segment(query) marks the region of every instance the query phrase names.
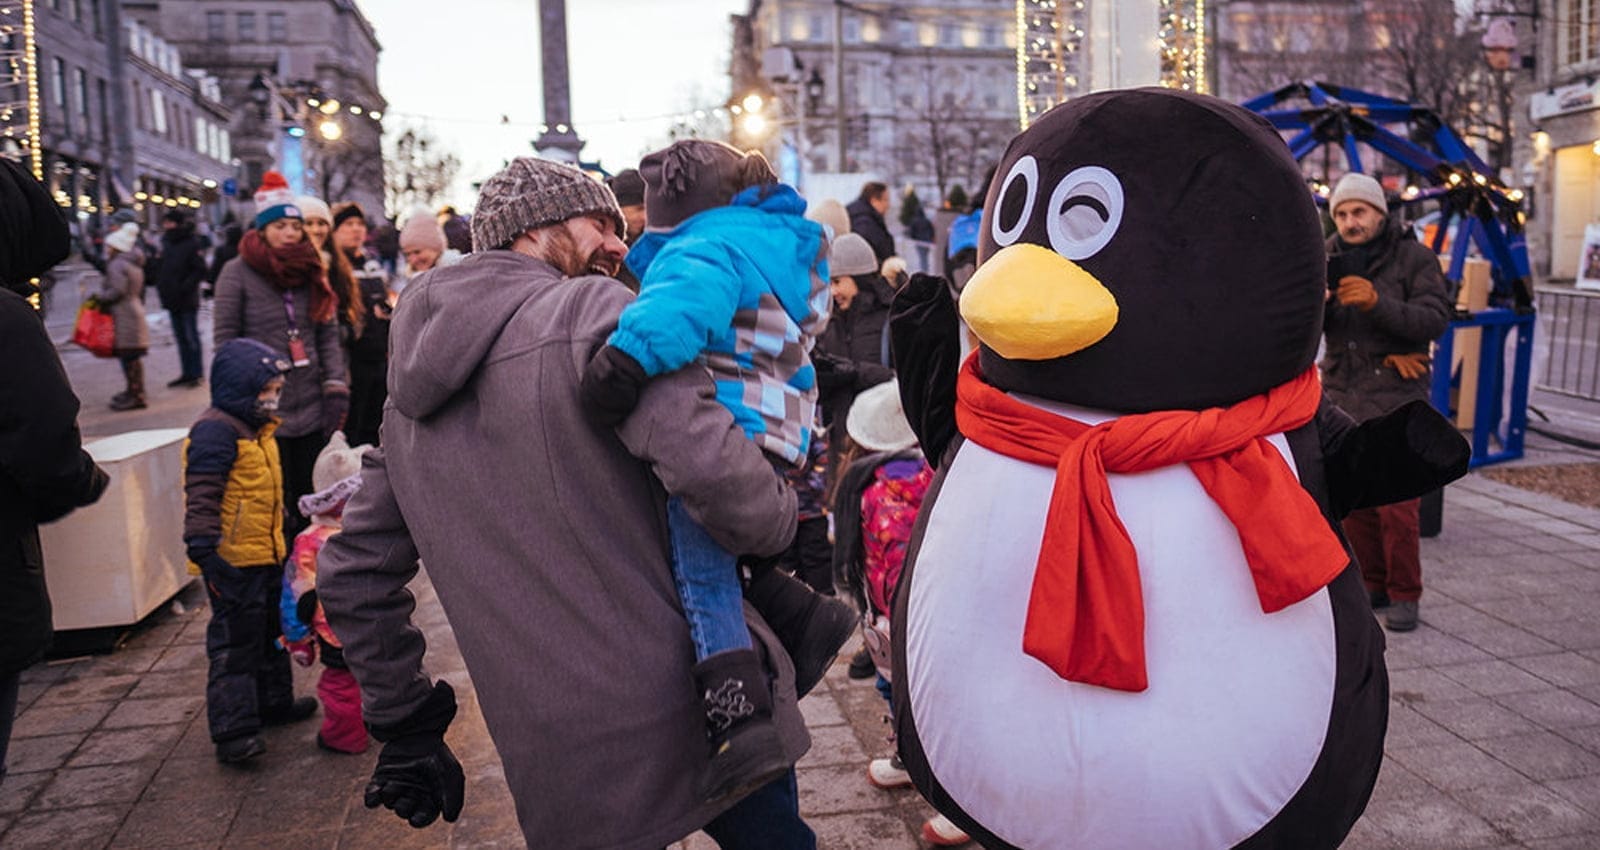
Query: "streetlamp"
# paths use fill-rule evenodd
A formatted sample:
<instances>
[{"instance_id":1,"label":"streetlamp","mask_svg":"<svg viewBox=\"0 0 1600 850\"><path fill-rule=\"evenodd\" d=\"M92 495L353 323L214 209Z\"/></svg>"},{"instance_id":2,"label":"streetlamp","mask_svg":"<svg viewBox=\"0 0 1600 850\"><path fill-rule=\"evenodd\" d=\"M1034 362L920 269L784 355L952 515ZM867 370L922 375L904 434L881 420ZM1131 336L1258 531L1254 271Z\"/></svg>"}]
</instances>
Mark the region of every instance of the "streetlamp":
<instances>
[{"instance_id":1,"label":"streetlamp","mask_svg":"<svg viewBox=\"0 0 1600 850\"><path fill-rule=\"evenodd\" d=\"M272 97L272 87L263 73L257 72L249 84L247 90L250 101L257 107L259 118L263 121L269 120L268 106Z\"/></svg>"}]
</instances>

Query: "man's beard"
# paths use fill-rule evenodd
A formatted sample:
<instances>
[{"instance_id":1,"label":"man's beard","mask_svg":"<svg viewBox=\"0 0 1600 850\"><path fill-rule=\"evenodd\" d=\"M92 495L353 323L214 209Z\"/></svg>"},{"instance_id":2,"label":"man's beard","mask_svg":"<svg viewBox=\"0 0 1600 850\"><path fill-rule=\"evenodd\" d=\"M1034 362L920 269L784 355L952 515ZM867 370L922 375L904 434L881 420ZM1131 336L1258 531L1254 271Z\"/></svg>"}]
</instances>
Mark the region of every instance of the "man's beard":
<instances>
[{"instance_id":1,"label":"man's beard","mask_svg":"<svg viewBox=\"0 0 1600 850\"><path fill-rule=\"evenodd\" d=\"M618 271L618 264L601 248L584 257L573 236L563 227L552 227L545 231L543 243L544 259L568 277L576 277L593 274L614 277Z\"/></svg>"}]
</instances>

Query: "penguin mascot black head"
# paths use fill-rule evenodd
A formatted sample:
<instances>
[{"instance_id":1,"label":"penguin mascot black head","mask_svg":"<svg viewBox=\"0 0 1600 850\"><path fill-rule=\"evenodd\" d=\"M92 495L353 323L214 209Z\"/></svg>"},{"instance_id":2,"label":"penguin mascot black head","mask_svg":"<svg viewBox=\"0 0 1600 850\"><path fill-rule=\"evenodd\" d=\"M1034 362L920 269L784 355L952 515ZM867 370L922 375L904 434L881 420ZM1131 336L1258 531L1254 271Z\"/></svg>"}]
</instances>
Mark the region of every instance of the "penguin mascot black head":
<instances>
[{"instance_id":1,"label":"penguin mascot black head","mask_svg":"<svg viewBox=\"0 0 1600 850\"><path fill-rule=\"evenodd\" d=\"M954 378L922 364L955 362L939 315L955 326L948 289L917 280L896 300L892 331L909 415L921 427L953 410L948 452L919 432L941 468L920 515L896 595L894 710L901 754L919 791L988 848L1335 848L1366 806L1381 762L1388 701L1382 637L1336 521L1349 509L1417 495L1465 472L1465 441L1424 404L1360 426L1323 401L1314 363L1326 293L1326 261L1318 214L1297 165L1278 134L1259 116L1215 98L1157 88L1096 93L1052 109L1010 143L985 202L978 269L960 294L959 311L980 345ZM938 357L918 357L917 345L937 338ZM1445 448L1418 459L1415 439Z\"/></svg>"}]
</instances>

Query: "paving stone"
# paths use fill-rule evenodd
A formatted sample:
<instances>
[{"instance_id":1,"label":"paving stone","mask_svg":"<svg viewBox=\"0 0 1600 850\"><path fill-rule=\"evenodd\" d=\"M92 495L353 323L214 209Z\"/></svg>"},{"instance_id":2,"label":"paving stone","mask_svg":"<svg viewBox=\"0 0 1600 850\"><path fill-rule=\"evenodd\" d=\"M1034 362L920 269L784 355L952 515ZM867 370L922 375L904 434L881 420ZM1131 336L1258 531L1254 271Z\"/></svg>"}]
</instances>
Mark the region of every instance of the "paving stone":
<instances>
[{"instance_id":1,"label":"paving stone","mask_svg":"<svg viewBox=\"0 0 1600 850\"><path fill-rule=\"evenodd\" d=\"M206 671L202 668L195 668L180 671L168 672L152 671L141 676L139 682L128 696L132 699L147 699L159 697L200 696L203 701L206 683Z\"/></svg>"},{"instance_id":2,"label":"paving stone","mask_svg":"<svg viewBox=\"0 0 1600 850\"><path fill-rule=\"evenodd\" d=\"M1390 671L1390 691L1392 700L1406 705L1422 701L1445 701L1473 697L1475 693L1437 670L1421 668Z\"/></svg>"},{"instance_id":3,"label":"paving stone","mask_svg":"<svg viewBox=\"0 0 1600 850\"><path fill-rule=\"evenodd\" d=\"M1531 778L1542 781L1600 774L1600 757L1564 738L1548 731L1490 739L1476 742L1482 749Z\"/></svg>"},{"instance_id":4,"label":"paving stone","mask_svg":"<svg viewBox=\"0 0 1600 850\"><path fill-rule=\"evenodd\" d=\"M38 771L50 771L61 767L87 737L86 732L15 740L10 743L7 756L7 767L10 774L21 774Z\"/></svg>"},{"instance_id":5,"label":"paving stone","mask_svg":"<svg viewBox=\"0 0 1600 850\"><path fill-rule=\"evenodd\" d=\"M227 836L222 845L226 850L333 850L339 846L340 832L335 829L305 832L281 832L266 836L244 837ZM474 847L479 845L457 845Z\"/></svg>"},{"instance_id":6,"label":"paving stone","mask_svg":"<svg viewBox=\"0 0 1600 850\"><path fill-rule=\"evenodd\" d=\"M18 739L90 731L97 727L115 705L111 702L77 703L37 706L31 707L17 716L12 734L13 740Z\"/></svg>"},{"instance_id":7,"label":"paving stone","mask_svg":"<svg viewBox=\"0 0 1600 850\"><path fill-rule=\"evenodd\" d=\"M1459 797L1472 811L1488 820L1493 827L1518 840L1558 837L1600 830L1600 818L1585 811L1551 790L1534 785L1521 783L1500 787L1475 789L1463 792Z\"/></svg>"},{"instance_id":8,"label":"paving stone","mask_svg":"<svg viewBox=\"0 0 1600 850\"><path fill-rule=\"evenodd\" d=\"M1562 737L1583 747L1593 753L1600 754L1600 725L1569 729L1556 730Z\"/></svg>"},{"instance_id":9,"label":"paving stone","mask_svg":"<svg viewBox=\"0 0 1600 850\"><path fill-rule=\"evenodd\" d=\"M1600 682L1600 662L1574 652L1546 655L1530 656L1517 659L1514 663L1519 667L1553 684L1565 687Z\"/></svg>"},{"instance_id":10,"label":"paving stone","mask_svg":"<svg viewBox=\"0 0 1600 850\"><path fill-rule=\"evenodd\" d=\"M0 781L0 816L11 816L23 812L41 789L52 779L54 774L48 771L26 773L9 772L3 781ZM0 829L0 835L5 830Z\"/></svg>"},{"instance_id":11,"label":"paving stone","mask_svg":"<svg viewBox=\"0 0 1600 850\"><path fill-rule=\"evenodd\" d=\"M1384 746L1386 753L1408 748L1454 743L1460 740L1456 735L1403 703L1391 701L1387 733Z\"/></svg>"},{"instance_id":12,"label":"paving stone","mask_svg":"<svg viewBox=\"0 0 1600 850\"><path fill-rule=\"evenodd\" d=\"M104 675L135 674L147 672L161 655L163 650L157 648L135 649L122 648L106 655L96 656L88 660L88 664L85 671L85 675Z\"/></svg>"},{"instance_id":13,"label":"paving stone","mask_svg":"<svg viewBox=\"0 0 1600 850\"><path fill-rule=\"evenodd\" d=\"M71 766L75 767L149 760L159 760L165 758L184 730L179 724L132 729L104 730L93 733L84 742L70 761Z\"/></svg>"},{"instance_id":14,"label":"paving stone","mask_svg":"<svg viewBox=\"0 0 1600 850\"><path fill-rule=\"evenodd\" d=\"M52 782L35 798L30 808L38 810L79 807L104 803L132 803L139 798L159 765L152 761L59 770L55 772Z\"/></svg>"},{"instance_id":15,"label":"paving stone","mask_svg":"<svg viewBox=\"0 0 1600 850\"><path fill-rule=\"evenodd\" d=\"M285 828L284 812L293 812L297 823L310 825L343 824L352 803L360 805L356 798L355 784L345 777L312 771L283 771L283 775L296 776L298 781L285 785L266 784L260 793L248 794L243 800L227 833L228 838L271 835Z\"/></svg>"},{"instance_id":16,"label":"paving stone","mask_svg":"<svg viewBox=\"0 0 1600 850\"><path fill-rule=\"evenodd\" d=\"M1436 702L1417 702L1412 707L1418 712L1463 739L1473 741L1537 732L1541 729L1531 721L1485 697Z\"/></svg>"},{"instance_id":17,"label":"paving stone","mask_svg":"<svg viewBox=\"0 0 1600 850\"><path fill-rule=\"evenodd\" d=\"M242 799L245 795L271 786L271 773L258 762L244 765L224 765L217 762L212 754L204 757L168 757L160 766L147 785L142 800L183 799L192 802L218 797L234 797Z\"/></svg>"},{"instance_id":18,"label":"paving stone","mask_svg":"<svg viewBox=\"0 0 1600 850\"><path fill-rule=\"evenodd\" d=\"M203 844L220 848L235 814L233 809L222 806L220 797L207 801L205 811L199 813L194 802L182 800L142 800L133 807L109 846L114 850L142 850L186 844ZM298 814L285 808L280 814L284 821L291 822Z\"/></svg>"},{"instance_id":19,"label":"paving stone","mask_svg":"<svg viewBox=\"0 0 1600 850\"><path fill-rule=\"evenodd\" d=\"M1506 661L1493 660L1481 662L1437 667L1437 672L1466 687L1474 694L1484 696L1547 690L1551 687L1550 683Z\"/></svg>"},{"instance_id":20,"label":"paving stone","mask_svg":"<svg viewBox=\"0 0 1600 850\"><path fill-rule=\"evenodd\" d=\"M1507 625L1499 627L1488 627L1463 631L1456 636L1493 656L1504 659L1537 654L1545 654L1560 651L1562 647L1518 627Z\"/></svg>"},{"instance_id":21,"label":"paving stone","mask_svg":"<svg viewBox=\"0 0 1600 850\"><path fill-rule=\"evenodd\" d=\"M166 672L181 670L205 669L208 665L208 661L203 644L176 642L165 650L152 666L152 670Z\"/></svg>"},{"instance_id":22,"label":"paving stone","mask_svg":"<svg viewBox=\"0 0 1600 850\"><path fill-rule=\"evenodd\" d=\"M186 621L178 620L170 620L162 623L141 628L128 638L123 647L130 649L164 649L173 642L183 629Z\"/></svg>"},{"instance_id":23,"label":"paving stone","mask_svg":"<svg viewBox=\"0 0 1600 850\"><path fill-rule=\"evenodd\" d=\"M1600 816L1600 784L1591 777L1578 777L1578 778L1555 780L1545 783L1546 787L1593 815Z\"/></svg>"},{"instance_id":24,"label":"paving stone","mask_svg":"<svg viewBox=\"0 0 1600 850\"><path fill-rule=\"evenodd\" d=\"M1551 689L1544 691L1505 695L1494 697L1500 704L1549 729L1578 728L1600 724L1600 706L1568 691Z\"/></svg>"},{"instance_id":25,"label":"paving stone","mask_svg":"<svg viewBox=\"0 0 1600 850\"><path fill-rule=\"evenodd\" d=\"M1398 850L1401 846L1395 838L1375 824L1365 813L1352 828L1340 846L1341 850Z\"/></svg>"},{"instance_id":26,"label":"paving stone","mask_svg":"<svg viewBox=\"0 0 1600 850\"><path fill-rule=\"evenodd\" d=\"M52 684L44 694L40 696L35 705L47 705L88 702L113 701L124 698L138 682L138 676L129 674L80 676L74 673Z\"/></svg>"},{"instance_id":27,"label":"paving stone","mask_svg":"<svg viewBox=\"0 0 1600 850\"><path fill-rule=\"evenodd\" d=\"M910 792L887 792L869 785L862 768L845 766L807 769L798 772L801 814L809 820L812 815L881 810L896 806L897 795Z\"/></svg>"},{"instance_id":28,"label":"paving stone","mask_svg":"<svg viewBox=\"0 0 1600 850\"><path fill-rule=\"evenodd\" d=\"M1524 781L1516 771L1470 743L1456 742L1395 750L1390 754L1392 758L1436 788L1451 792L1473 788L1509 785Z\"/></svg>"},{"instance_id":29,"label":"paving stone","mask_svg":"<svg viewBox=\"0 0 1600 850\"><path fill-rule=\"evenodd\" d=\"M186 723L205 709L205 700L203 696L127 699L118 704L105 720L104 727L110 729L164 725L178 723Z\"/></svg>"},{"instance_id":30,"label":"paving stone","mask_svg":"<svg viewBox=\"0 0 1600 850\"><path fill-rule=\"evenodd\" d=\"M1522 845L1529 850L1593 850L1600 847L1600 831L1586 833L1550 839L1534 840L1526 842Z\"/></svg>"},{"instance_id":31,"label":"paving stone","mask_svg":"<svg viewBox=\"0 0 1600 850\"><path fill-rule=\"evenodd\" d=\"M814 727L844 724L846 721L836 702L822 694L809 695L800 701L799 708L809 729Z\"/></svg>"},{"instance_id":32,"label":"paving stone","mask_svg":"<svg viewBox=\"0 0 1600 850\"><path fill-rule=\"evenodd\" d=\"M423 829L414 829L387 809L369 810L363 808L352 812L339 837L338 850L433 850L450 845L451 826L441 820Z\"/></svg>"},{"instance_id":33,"label":"paving stone","mask_svg":"<svg viewBox=\"0 0 1600 850\"><path fill-rule=\"evenodd\" d=\"M1392 671L1407 670L1418 667L1489 660L1491 656L1483 650L1454 636L1446 634L1431 626L1428 611L1428 604L1424 603L1421 609L1422 628L1409 633L1387 633L1386 663Z\"/></svg>"},{"instance_id":34,"label":"paving stone","mask_svg":"<svg viewBox=\"0 0 1600 850\"><path fill-rule=\"evenodd\" d=\"M1572 618L1560 620L1525 624L1527 630L1556 644L1567 649L1589 649L1600 648L1600 622L1590 618Z\"/></svg>"},{"instance_id":35,"label":"paving stone","mask_svg":"<svg viewBox=\"0 0 1600 850\"><path fill-rule=\"evenodd\" d=\"M452 826L451 843L455 847L523 848L525 844L516 816L513 800L502 773L496 764L496 776L468 773L468 801L459 820ZM352 791L351 811L364 810L357 791Z\"/></svg>"},{"instance_id":36,"label":"paving stone","mask_svg":"<svg viewBox=\"0 0 1600 850\"><path fill-rule=\"evenodd\" d=\"M807 816L806 821L816 834L818 847L830 850L918 850L921 846L919 838L903 820L893 814L873 812L861 814L843 814Z\"/></svg>"},{"instance_id":37,"label":"paving stone","mask_svg":"<svg viewBox=\"0 0 1600 850\"><path fill-rule=\"evenodd\" d=\"M68 674L74 667L77 661L58 661L36 664L23 670L19 675L20 684L39 683L47 684L56 682Z\"/></svg>"},{"instance_id":38,"label":"paving stone","mask_svg":"<svg viewBox=\"0 0 1600 850\"><path fill-rule=\"evenodd\" d=\"M1389 834L1405 837L1401 847L1434 850L1447 850L1451 848L1475 848L1501 841L1499 834L1483 819L1466 807L1440 792L1434 791L1405 800L1403 805L1386 806L1382 805L1369 806L1366 817L1372 825Z\"/></svg>"},{"instance_id":39,"label":"paving stone","mask_svg":"<svg viewBox=\"0 0 1600 850\"><path fill-rule=\"evenodd\" d=\"M98 850L107 846L127 811L127 807L116 805L103 805L94 807L26 813L20 816L3 836L5 850Z\"/></svg>"},{"instance_id":40,"label":"paving stone","mask_svg":"<svg viewBox=\"0 0 1600 850\"><path fill-rule=\"evenodd\" d=\"M802 768L836 765L855 766L864 771L869 757L856 738L854 731L849 725L819 726L810 728L812 747L796 766Z\"/></svg>"}]
</instances>

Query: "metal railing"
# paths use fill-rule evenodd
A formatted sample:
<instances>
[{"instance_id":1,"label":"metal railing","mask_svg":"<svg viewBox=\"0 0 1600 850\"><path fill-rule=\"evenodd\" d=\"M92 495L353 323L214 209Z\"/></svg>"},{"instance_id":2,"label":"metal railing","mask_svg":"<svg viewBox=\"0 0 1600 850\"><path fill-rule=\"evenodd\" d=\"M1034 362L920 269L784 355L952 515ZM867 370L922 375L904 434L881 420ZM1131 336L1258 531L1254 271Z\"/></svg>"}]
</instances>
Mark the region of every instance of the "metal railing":
<instances>
[{"instance_id":1,"label":"metal railing","mask_svg":"<svg viewBox=\"0 0 1600 850\"><path fill-rule=\"evenodd\" d=\"M1562 287L1540 287L1537 291L1540 334L1547 342L1535 386L1541 390L1593 401L1600 401L1600 292L1591 292Z\"/></svg>"}]
</instances>

